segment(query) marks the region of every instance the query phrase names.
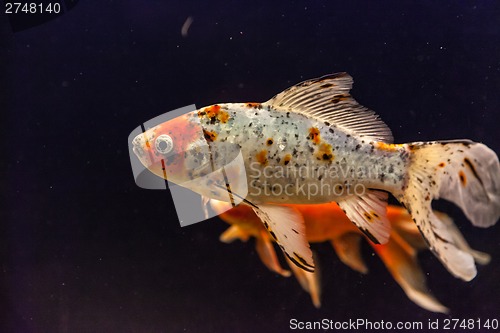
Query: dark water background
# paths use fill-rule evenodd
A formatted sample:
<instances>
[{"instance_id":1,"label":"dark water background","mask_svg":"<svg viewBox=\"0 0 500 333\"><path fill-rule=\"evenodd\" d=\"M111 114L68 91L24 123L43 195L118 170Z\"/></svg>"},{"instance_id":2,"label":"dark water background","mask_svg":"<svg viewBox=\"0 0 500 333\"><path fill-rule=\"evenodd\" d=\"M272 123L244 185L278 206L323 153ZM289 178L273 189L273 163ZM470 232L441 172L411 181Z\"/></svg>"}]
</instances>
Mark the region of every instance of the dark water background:
<instances>
[{"instance_id":1,"label":"dark water background","mask_svg":"<svg viewBox=\"0 0 500 333\"><path fill-rule=\"evenodd\" d=\"M483 142L500 153L500 1L291 1L287 2L251 1L127 1L84 1L59 19L13 34L4 13L0 14L1 98L1 253L1 332L286 332L291 318L307 321L327 318L338 321L361 318L377 321L422 321L449 318L500 319L500 227L484 230L473 228L460 211L450 205L440 206L453 216L471 245L494 256L490 265L478 268L478 276L468 284L452 277L429 252L419 255L432 292L453 311L449 316L427 312L410 302L368 246L363 249L371 273L363 277L340 263L328 244L315 245L322 266L323 308L315 309L296 281L272 274L260 262L252 243L221 244L217 237L227 226L217 218L181 229L166 191L146 191L135 186L129 164L126 136L139 124L166 111L194 103L201 106L219 102L263 101L298 81L344 70L355 78L354 97L363 104L378 112L393 131L396 142L465 138ZM194 20L187 37L180 36L181 26L190 15Z\"/></svg>"}]
</instances>

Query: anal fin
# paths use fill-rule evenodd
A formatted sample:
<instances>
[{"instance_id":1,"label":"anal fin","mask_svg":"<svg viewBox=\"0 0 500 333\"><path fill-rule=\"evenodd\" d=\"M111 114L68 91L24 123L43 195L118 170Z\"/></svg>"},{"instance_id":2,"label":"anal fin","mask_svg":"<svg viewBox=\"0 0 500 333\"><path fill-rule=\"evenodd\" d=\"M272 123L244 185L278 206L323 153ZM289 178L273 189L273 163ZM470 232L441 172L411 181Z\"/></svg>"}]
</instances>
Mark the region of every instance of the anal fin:
<instances>
[{"instance_id":1,"label":"anal fin","mask_svg":"<svg viewBox=\"0 0 500 333\"><path fill-rule=\"evenodd\" d=\"M383 244L388 241L390 233L390 224L386 214L388 195L386 192L371 190L367 190L364 195L358 195L346 197L341 199L337 202L341 209L345 212L347 216L370 240L376 244Z\"/></svg>"}]
</instances>

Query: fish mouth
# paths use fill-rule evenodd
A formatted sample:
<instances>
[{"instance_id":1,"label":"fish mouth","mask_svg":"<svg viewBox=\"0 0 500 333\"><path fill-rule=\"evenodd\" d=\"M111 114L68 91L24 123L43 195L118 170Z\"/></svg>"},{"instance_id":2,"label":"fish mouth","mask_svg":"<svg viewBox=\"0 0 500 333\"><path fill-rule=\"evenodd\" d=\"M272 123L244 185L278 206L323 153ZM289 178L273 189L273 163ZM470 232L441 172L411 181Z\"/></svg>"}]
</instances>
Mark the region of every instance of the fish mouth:
<instances>
[{"instance_id":1,"label":"fish mouth","mask_svg":"<svg viewBox=\"0 0 500 333\"><path fill-rule=\"evenodd\" d=\"M134 153L144 166L149 167L151 164L151 159L147 152L145 148L145 139L144 134L140 134L135 137L132 141L132 150Z\"/></svg>"},{"instance_id":2,"label":"fish mouth","mask_svg":"<svg viewBox=\"0 0 500 333\"><path fill-rule=\"evenodd\" d=\"M140 137L144 135L142 134L137 136L136 136L132 142L132 149L135 154L140 158L145 154L143 147L143 139Z\"/></svg>"},{"instance_id":3,"label":"fish mouth","mask_svg":"<svg viewBox=\"0 0 500 333\"><path fill-rule=\"evenodd\" d=\"M144 151L141 147L137 146L134 146L132 149L135 154L138 158L142 158L144 155Z\"/></svg>"}]
</instances>

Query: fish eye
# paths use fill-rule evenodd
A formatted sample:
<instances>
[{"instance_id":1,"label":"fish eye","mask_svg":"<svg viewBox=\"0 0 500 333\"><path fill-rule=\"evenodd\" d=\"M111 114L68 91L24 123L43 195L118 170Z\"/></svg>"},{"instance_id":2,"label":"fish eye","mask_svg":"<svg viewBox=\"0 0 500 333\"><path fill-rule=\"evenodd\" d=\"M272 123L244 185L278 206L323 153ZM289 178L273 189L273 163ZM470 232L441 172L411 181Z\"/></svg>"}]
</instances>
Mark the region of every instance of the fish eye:
<instances>
[{"instance_id":1,"label":"fish eye","mask_svg":"<svg viewBox=\"0 0 500 333\"><path fill-rule=\"evenodd\" d=\"M162 154L166 154L170 152L173 148L173 142L172 138L168 135L165 134L159 135L155 141L155 147L158 152Z\"/></svg>"}]
</instances>

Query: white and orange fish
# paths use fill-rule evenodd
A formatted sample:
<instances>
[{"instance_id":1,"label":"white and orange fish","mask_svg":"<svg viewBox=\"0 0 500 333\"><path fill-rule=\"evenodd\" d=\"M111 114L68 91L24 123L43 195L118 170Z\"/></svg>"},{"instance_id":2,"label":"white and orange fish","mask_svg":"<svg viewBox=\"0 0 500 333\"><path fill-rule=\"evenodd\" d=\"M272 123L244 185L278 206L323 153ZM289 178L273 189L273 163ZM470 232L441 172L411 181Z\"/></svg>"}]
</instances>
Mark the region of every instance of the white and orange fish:
<instances>
[{"instance_id":1,"label":"white and orange fish","mask_svg":"<svg viewBox=\"0 0 500 333\"><path fill-rule=\"evenodd\" d=\"M375 243L387 243L391 228L386 212L389 192L405 206L431 249L453 275L467 281L475 277L477 272L473 255L456 240L444 221L430 209L433 199L442 198L458 205L475 226L487 227L495 224L500 217L500 167L497 155L485 145L467 140L421 142L394 144L391 131L374 112L358 104L349 94L353 81L347 73L340 73L305 81L289 88L263 103L232 103L212 105L183 115L149 129L133 139L134 151L143 164L153 173L190 189L210 199L227 200L223 195L232 191L224 179L210 177L211 170L222 168L227 162L224 157L241 154L244 165L227 170L229 179L232 174L246 174L246 193L231 193L252 208L272 237L290 260L299 267L309 272L314 272L314 261L305 233L303 217L297 211L280 204L316 204L336 202L355 225ZM203 136L198 135L201 127Z\"/></svg>"},{"instance_id":2,"label":"white and orange fish","mask_svg":"<svg viewBox=\"0 0 500 333\"><path fill-rule=\"evenodd\" d=\"M411 300L428 311L447 313L448 309L437 300L428 290L425 275L418 264L417 252L427 248L425 241L408 213L404 208L390 205L387 209L387 216L392 228L387 244L378 244L368 241L396 281ZM291 209L296 209L304 218L306 235L308 242L315 243L327 241L331 243L340 260L351 268L366 275L368 269L362 258L360 243L363 235L349 220L336 203L314 205L289 205ZM273 245L273 241L260 220L250 207L246 205L239 205L231 209L230 203L215 200L211 200L210 205L220 218L231 225L220 237L221 242L229 243L237 239L246 241L253 236L256 240L255 244L257 253L266 267L287 278L291 272L281 267ZM310 295L313 303L316 307L320 307L321 285L318 270L312 273L299 269L291 263L290 267L300 284ZM471 249L448 215L435 211L434 212L448 227L455 240L461 243L463 248L472 254L477 263L484 265L488 263L490 259L488 254Z\"/></svg>"}]
</instances>

